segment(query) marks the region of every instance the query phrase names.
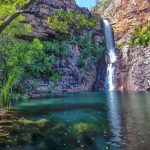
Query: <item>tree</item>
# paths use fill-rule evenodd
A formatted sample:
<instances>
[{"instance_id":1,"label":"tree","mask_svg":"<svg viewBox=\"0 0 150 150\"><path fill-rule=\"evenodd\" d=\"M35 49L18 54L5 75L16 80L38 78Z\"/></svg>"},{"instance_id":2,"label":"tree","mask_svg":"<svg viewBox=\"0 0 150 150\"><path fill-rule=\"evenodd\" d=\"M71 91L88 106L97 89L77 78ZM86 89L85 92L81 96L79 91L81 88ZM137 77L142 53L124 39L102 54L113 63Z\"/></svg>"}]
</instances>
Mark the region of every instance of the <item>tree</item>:
<instances>
[{"instance_id":1,"label":"tree","mask_svg":"<svg viewBox=\"0 0 150 150\"><path fill-rule=\"evenodd\" d=\"M15 19L21 14L27 12L31 5L35 3L37 1L35 0L28 0L28 2L24 4L24 0L21 2L25 5L21 6L17 11L17 7L16 10L13 14L9 16L4 20L0 26L0 35L4 29ZM8 1L6 0L2 1L3 2L0 1L2 4L8 5ZM17 3L18 1L14 2L13 1L12 7L15 6L19 5L19 3ZM3 8L3 5L2 6Z\"/></svg>"},{"instance_id":2,"label":"tree","mask_svg":"<svg viewBox=\"0 0 150 150\"><path fill-rule=\"evenodd\" d=\"M25 17L21 15L24 11L25 12L29 10L31 5L36 1L34 0L29 0L26 4L26 0L0 0L0 7L1 11L0 16L0 47L0 107L4 109L9 107L11 98L10 97L13 91L12 90L14 86L15 85L19 82L23 75L25 70L25 66L31 64L33 59L38 55L40 54L43 48L42 44L38 39L34 39L32 42L16 39L16 35L20 35L22 34L31 32L31 26L28 24L22 24L21 22L25 20Z\"/></svg>"},{"instance_id":3,"label":"tree","mask_svg":"<svg viewBox=\"0 0 150 150\"><path fill-rule=\"evenodd\" d=\"M43 47L42 43L37 39L34 39L33 42L30 42L21 40L19 41L14 39L12 40L8 39L3 39L1 42L0 47L1 51L0 60L2 60L0 68L0 79L1 83L0 96L0 106L3 108L8 108L10 104L10 95L12 91L12 87L18 82L19 82L23 74L24 74L25 68L26 65L30 65L32 62L32 60L40 54Z\"/></svg>"}]
</instances>

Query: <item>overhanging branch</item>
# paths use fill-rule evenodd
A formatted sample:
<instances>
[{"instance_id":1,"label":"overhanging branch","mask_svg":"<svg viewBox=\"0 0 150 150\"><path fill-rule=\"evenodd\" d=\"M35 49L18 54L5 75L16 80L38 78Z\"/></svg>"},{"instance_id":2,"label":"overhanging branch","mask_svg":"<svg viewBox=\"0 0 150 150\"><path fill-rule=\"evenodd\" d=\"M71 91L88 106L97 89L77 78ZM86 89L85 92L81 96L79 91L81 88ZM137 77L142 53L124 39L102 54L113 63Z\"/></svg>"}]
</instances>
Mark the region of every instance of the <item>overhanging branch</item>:
<instances>
[{"instance_id":1,"label":"overhanging branch","mask_svg":"<svg viewBox=\"0 0 150 150\"><path fill-rule=\"evenodd\" d=\"M0 26L0 35L4 29L15 19L21 14L26 12L26 11L30 6L36 2L36 0L28 0L28 2L23 6L22 6L21 10L16 11L16 12L4 20L4 21Z\"/></svg>"}]
</instances>

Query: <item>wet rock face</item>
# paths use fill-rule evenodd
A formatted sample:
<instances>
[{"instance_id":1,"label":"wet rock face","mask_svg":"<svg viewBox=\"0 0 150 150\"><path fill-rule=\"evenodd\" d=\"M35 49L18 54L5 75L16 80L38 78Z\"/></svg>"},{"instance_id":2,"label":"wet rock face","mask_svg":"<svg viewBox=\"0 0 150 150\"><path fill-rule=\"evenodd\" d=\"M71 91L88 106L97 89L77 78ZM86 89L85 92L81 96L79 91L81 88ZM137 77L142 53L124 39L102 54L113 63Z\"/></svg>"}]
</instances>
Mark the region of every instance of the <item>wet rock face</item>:
<instances>
[{"instance_id":1,"label":"wet rock face","mask_svg":"<svg viewBox=\"0 0 150 150\"><path fill-rule=\"evenodd\" d=\"M20 38L27 39L31 39L31 40L36 37L40 38L41 39L51 39L55 37L55 31L54 31L50 29L48 24L47 23L48 17L53 14L54 10L59 9L61 8L65 10L68 9L74 10L82 12L87 15L90 15L90 13L88 9L84 8L80 8L75 2L75 0L41 0L37 0L37 1L31 8L28 14L27 12L25 15L27 19L26 22L30 24L32 27L32 33L25 36L23 36Z\"/></svg>"},{"instance_id":2,"label":"wet rock face","mask_svg":"<svg viewBox=\"0 0 150 150\"><path fill-rule=\"evenodd\" d=\"M96 90L103 90L107 87L104 86L106 86L105 84L106 78L107 68L109 61L109 57L107 53L104 53L101 59L100 59L96 69L97 70L97 74L95 83L93 88Z\"/></svg>"},{"instance_id":3,"label":"wet rock face","mask_svg":"<svg viewBox=\"0 0 150 150\"><path fill-rule=\"evenodd\" d=\"M136 48L131 48L127 46L125 46L122 50L120 54L121 57L118 62L116 66L116 73L117 89L122 90L147 91L150 89L150 44L149 46L145 48L141 48L140 46L134 47Z\"/></svg>"}]
</instances>

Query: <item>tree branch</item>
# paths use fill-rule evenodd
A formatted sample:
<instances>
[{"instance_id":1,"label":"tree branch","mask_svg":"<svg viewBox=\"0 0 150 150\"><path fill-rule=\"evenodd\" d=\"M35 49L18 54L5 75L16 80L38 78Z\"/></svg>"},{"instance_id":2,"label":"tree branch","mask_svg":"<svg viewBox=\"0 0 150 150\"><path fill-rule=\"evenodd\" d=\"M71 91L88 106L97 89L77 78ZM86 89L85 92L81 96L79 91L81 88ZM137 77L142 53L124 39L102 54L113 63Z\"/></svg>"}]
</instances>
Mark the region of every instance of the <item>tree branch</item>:
<instances>
[{"instance_id":1,"label":"tree branch","mask_svg":"<svg viewBox=\"0 0 150 150\"><path fill-rule=\"evenodd\" d=\"M28 0L28 2L23 6L22 6L21 10L26 10L27 9L37 1L35 0Z\"/></svg>"},{"instance_id":2,"label":"tree branch","mask_svg":"<svg viewBox=\"0 0 150 150\"><path fill-rule=\"evenodd\" d=\"M36 2L36 0L28 0L28 2L23 6L22 7L20 11L17 11L13 14L4 20L4 21L0 26L0 35L4 29L15 19L21 14L25 12L30 6Z\"/></svg>"}]
</instances>

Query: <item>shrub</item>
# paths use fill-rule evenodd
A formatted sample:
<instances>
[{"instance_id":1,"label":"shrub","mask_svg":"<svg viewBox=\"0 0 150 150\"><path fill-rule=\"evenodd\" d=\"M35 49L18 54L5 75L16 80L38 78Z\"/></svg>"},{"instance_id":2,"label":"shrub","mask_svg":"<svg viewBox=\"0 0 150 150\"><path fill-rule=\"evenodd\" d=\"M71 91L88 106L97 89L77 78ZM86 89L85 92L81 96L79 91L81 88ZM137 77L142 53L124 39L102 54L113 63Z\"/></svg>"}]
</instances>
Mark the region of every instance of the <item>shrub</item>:
<instances>
[{"instance_id":1,"label":"shrub","mask_svg":"<svg viewBox=\"0 0 150 150\"><path fill-rule=\"evenodd\" d=\"M107 10L107 8L112 1L113 0L97 0L97 5L96 10L97 8L99 12L103 13L105 10L106 8Z\"/></svg>"},{"instance_id":2,"label":"shrub","mask_svg":"<svg viewBox=\"0 0 150 150\"><path fill-rule=\"evenodd\" d=\"M87 33L85 33L82 35L75 38L72 42L79 45L82 51L81 50L81 55L77 63L77 67L78 66L82 68L85 66L85 62L88 57L94 58L93 59L94 63L97 63L98 60L101 56L104 50L104 47L102 46L96 45L93 40L93 33L91 32Z\"/></svg>"},{"instance_id":3,"label":"shrub","mask_svg":"<svg viewBox=\"0 0 150 150\"><path fill-rule=\"evenodd\" d=\"M54 69L55 67L56 62L57 58L66 57L67 55L67 51L66 51L68 46L66 41L60 41L60 39L56 39L52 41L42 41L42 44L43 48L39 55L32 61L32 64L28 65L26 68L26 72L27 72L31 75L37 78L40 78L44 80L51 80L56 81L60 79L60 75L56 69Z\"/></svg>"},{"instance_id":4,"label":"shrub","mask_svg":"<svg viewBox=\"0 0 150 150\"><path fill-rule=\"evenodd\" d=\"M150 44L150 22L148 22L145 27L137 26L139 25L135 26L133 33L132 33L130 38L129 45L136 46L137 45L141 45L143 47L149 46L147 45Z\"/></svg>"},{"instance_id":5,"label":"shrub","mask_svg":"<svg viewBox=\"0 0 150 150\"><path fill-rule=\"evenodd\" d=\"M82 28L82 29L85 28L83 29L90 28L94 28L96 26L97 22L95 17L94 16L90 17L89 17L82 13L78 11L73 11L69 9L65 10L63 9L59 9L55 11L53 15L50 15L52 16L48 18L48 23L49 21L50 28L58 32L63 32L61 33L69 34L73 33Z\"/></svg>"},{"instance_id":6,"label":"shrub","mask_svg":"<svg viewBox=\"0 0 150 150\"><path fill-rule=\"evenodd\" d=\"M57 82L61 80L62 73L60 71L56 70L54 70L54 72L53 70L49 79L54 82Z\"/></svg>"},{"instance_id":7,"label":"shrub","mask_svg":"<svg viewBox=\"0 0 150 150\"><path fill-rule=\"evenodd\" d=\"M85 59L82 57L80 57L77 62L77 67L82 68L86 67L85 66Z\"/></svg>"}]
</instances>

